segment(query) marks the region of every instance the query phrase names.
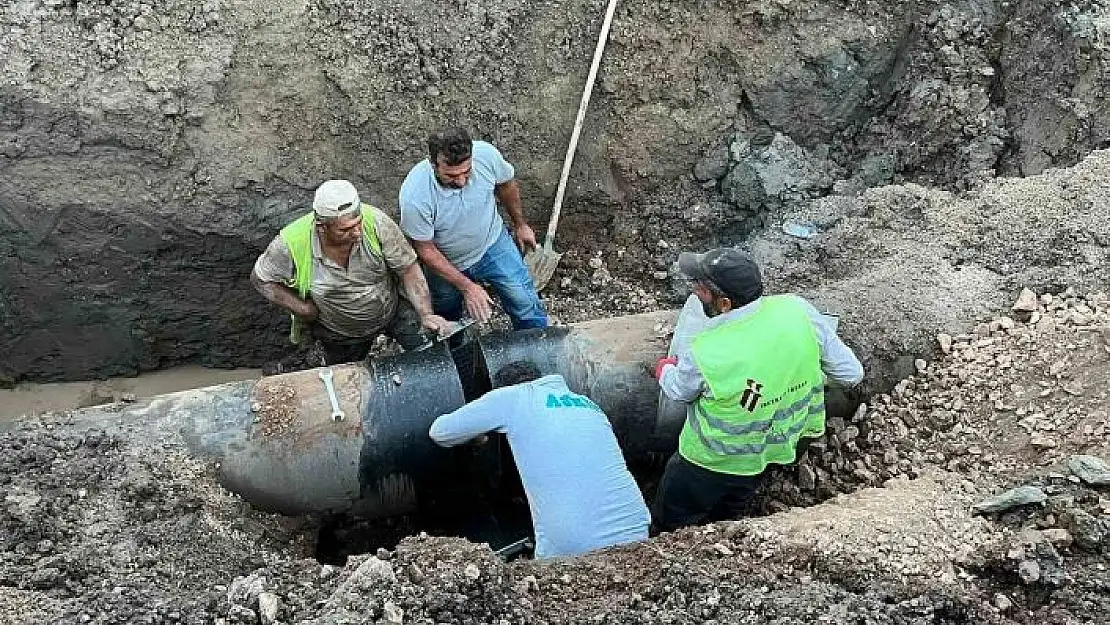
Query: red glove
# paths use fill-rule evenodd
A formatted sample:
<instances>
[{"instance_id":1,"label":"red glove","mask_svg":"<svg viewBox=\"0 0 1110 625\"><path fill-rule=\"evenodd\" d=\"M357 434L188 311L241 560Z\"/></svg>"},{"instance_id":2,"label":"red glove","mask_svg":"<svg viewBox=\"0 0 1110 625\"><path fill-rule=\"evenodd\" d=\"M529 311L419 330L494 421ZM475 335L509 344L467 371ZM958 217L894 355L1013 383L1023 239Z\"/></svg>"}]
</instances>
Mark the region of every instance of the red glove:
<instances>
[{"instance_id":1,"label":"red glove","mask_svg":"<svg viewBox=\"0 0 1110 625\"><path fill-rule=\"evenodd\" d=\"M654 376L656 380L660 379L665 365L677 365L678 360L677 356L670 356L668 357L662 357L658 359L654 372Z\"/></svg>"}]
</instances>

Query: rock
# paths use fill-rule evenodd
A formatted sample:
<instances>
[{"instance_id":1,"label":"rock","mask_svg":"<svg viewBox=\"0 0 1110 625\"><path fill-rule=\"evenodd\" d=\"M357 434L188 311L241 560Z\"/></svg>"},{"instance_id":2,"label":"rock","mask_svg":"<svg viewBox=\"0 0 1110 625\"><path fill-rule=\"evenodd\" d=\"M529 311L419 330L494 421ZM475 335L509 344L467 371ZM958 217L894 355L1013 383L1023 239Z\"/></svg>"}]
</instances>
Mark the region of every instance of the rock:
<instances>
[{"instance_id":1,"label":"rock","mask_svg":"<svg viewBox=\"0 0 1110 625\"><path fill-rule=\"evenodd\" d=\"M946 354L951 353L953 342L952 336L944 333L937 334L937 341L942 352Z\"/></svg>"},{"instance_id":2,"label":"rock","mask_svg":"<svg viewBox=\"0 0 1110 625\"><path fill-rule=\"evenodd\" d=\"M923 359L915 359L914 364L915 368L918 373L924 373L928 367L928 363Z\"/></svg>"},{"instance_id":3,"label":"rock","mask_svg":"<svg viewBox=\"0 0 1110 625\"><path fill-rule=\"evenodd\" d=\"M695 179L700 182L704 182L715 181L721 178L728 172L729 160L729 150L727 146L721 146L707 155L696 163L693 171Z\"/></svg>"},{"instance_id":4,"label":"rock","mask_svg":"<svg viewBox=\"0 0 1110 625\"><path fill-rule=\"evenodd\" d=\"M1106 486L1110 485L1110 466L1100 458L1089 455L1075 455L1068 459L1068 468L1074 475L1086 483L1095 486Z\"/></svg>"},{"instance_id":5,"label":"rock","mask_svg":"<svg viewBox=\"0 0 1110 625\"><path fill-rule=\"evenodd\" d=\"M472 563L466 565L463 572L464 575L468 580L475 581L479 579L481 575L481 572L477 565Z\"/></svg>"},{"instance_id":6,"label":"rock","mask_svg":"<svg viewBox=\"0 0 1110 625\"><path fill-rule=\"evenodd\" d=\"M404 620L404 610L391 601L386 601L383 607L383 617L386 623L401 624Z\"/></svg>"},{"instance_id":7,"label":"rock","mask_svg":"<svg viewBox=\"0 0 1110 625\"><path fill-rule=\"evenodd\" d=\"M1059 528L1052 528L1041 531L1044 538L1057 547L1069 547L1073 542L1073 537L1067 529Z\"/></svg>"},{"instance_id":8,"label":"rock","mask_svg":"<svg viewBox=\"0 0 1110 625\"><path fill-rule=\"evenodd\" d=\"M1036 579L1025 583L1030 583L1038 581L1043 585L1053 587L1061 587L1071 581L1064 568L1064 560L1052 544L1042 537L1041 539L1030 545L1027 551L1028 561L1035 563ZM1024 581L1026 576L1022 574L1022 568L1026 563L1019 564L1019 574ZM1027 567L1031 573L1034 567Z\"/></svg>"},{"instance_id":9,"label":"rock","mask_svg":"<svg viewBox=\"0 0 1110 625\"><path fill-rule=\"evenodd\" d=\"M228 615L231 623L238 623L248 625L258 622L258 618L256 612L252 609L242 605L236 604L232 604L228 610Z\"/></svg>"},{"instance_id":10,"label":"rock","mask_svg":"<svg viewBox=\"0 0 1110 625\"><path fill-rule=\"evenodd\" d=\"M57 585L63 581L63 575L61 570L55 567L43 567L35 569L30 578L30 585L35 588L42 589L47 589Z\"/></svg>"},{"instance_id":11,"label":"rock","mask_svg":"<svg viewBox=\"0 0 1110 625\"><path fill-rule=\"evenodd\" d=\"M339 568L333 565L323 565L320 571L319 576L321 580L325 580L335 576L339 570Z\"/></svg>"},{"instance_id":12,"label":"rock","mask_svg":"<svg viewBox=\"0 0 1110 625\"><path fill-rule=\"evenodd\" d=\"M1013 606L1013 602L1005 594L999 593L994 596L994 606L1001 612L1008 612Z\"/></svg>"},{"instance_id":13,"label":"rock","mask_svg":"<svg viewBox=\"0 0 1110 625\"><path fill-rule=\"evenodd\" d=\"M666 271L657 271L652 274L654 279L661 281L667 280L670 274Z\"/></svg>"},{"instance_id":14,"label":"rock","mask_svg":"<svg viewBox=\"0 0 1110 625\"><path fill-rule=\"evenodd\" d=\"M280 609L280 600L277 595L269 592L262 592L258 598L258 608L260 620L263 625L273 625L277 620Z\"/></svg>"},{"instance_id":15,"label":"rock","mask_svg":"<svg viewBox=\"0 0 1110 625\"><path fill-rule=\"evenodd\" d=\"M1057 447L1057 443L1054 439L1043 434L1038 433L1031 436L1030 445L1039 449L1048 449Z\"/></svg>"},{"instance_id":16,"label":"rock","mask_svg":"<svg viewBox=\"0 0 1110 625\"><path fill-rule=\"evenodd\" d=\"M1024 583L1028 585L1038 582L1041 577L1041 568L1036 560L1023 560L1018 567L1018 574Z\"/></svg>"},{"instance_id":17,"label":"rock","mask_svg":"<svg viewBox=\"0 0 1110 625\"><path fill-rule=\"evenodd\" d=\"M256 573L244 577L236 578L230 586L227 592L228 602L233 604L250 605L256 604L260 595L266 590L266 578Z\"/></svg>"},{"instance_id":18,"label":"rock","mask_svg":"<svg viewBox=\"0 0 1110 625\"><path fill-rule=\"evenodd\" d=\"M523 588L527 592L539 592L539 584L537 578L533 575L528 575L523 578L522 583Z\"/></svg>"},{"instance_id":19,"label":"rock","mask_svg":"<svg viewBox=\"0 0 1110 625\"><path fill-rule=\"evenodd\" d=\"M357 568L336 592L340 594L353 592L357 594L367 589L396 582L396 576L391 564L371 556Z\"/></svg>"},{"instance_id":20,"label":"rock","mask_svg":"<svg viewBox=\"0 0 1110 625\"><path fill-rule=\"evenodd\" d=\"M973 506L973 510L978 513L992 513L1006 511L1024 505L1042 503L1047 500L1047 496L1042 489L1032 486L1021 486L981 501Z\"/></svg>"},{"instance_id":21,"label":"rock","mask_svg":"<svg viewBox=\"0 0 1110 625\"><path fill-rule=\"evenodd\" d=\"M816 476L812 468L806 464L801 464L798 468L798 485L800 489L807 492L815 490L816 486Z\"/></svg>"},{"instance_id":22,"label":"rock","mask_svg":"<svg viewBox=\"0 0 1110 625\"><path fill-rule=\"evenodd\" d=\"M588 264L589 267L596 270L601 269L604 265L604 261L599 257L594 257L589 259Z\"/></svg>"},{"instance_id":23,"label":"rock","mask_svg":"<svg viewBox=\"0 0 1110 625\"><path fill-rule=\"evenodd\" d=\"M1110 549L1110 522L1095 517L1080 509L1072 509L1065 516L1065 522L1077 546L1087 551L1098 553Z\"/></svg>"},{"instance_id":24,"label":"rock","mask_svg":"<svg viewBox=\"0 0 1110 625\"><path fill-rule=\"evenodd\" d=\"M1014 312L1023 314L1027 316L1038 310L1038 302L1036 294L1030 288L1023 288L1011 309Z\"/></svg>"},{"instance_id":25,"label":"rock","mask_svg":"<svg viewBox=\"0 0 1110 625\"><path fill-rule=\"evenodd\" d=\"M1013 319L1009 317L1004 316L1000 318L999 317L998 321L1000 329L1005 330L1010 330L1014 329L1016 324Z\"/></svg>"}]
</instances>

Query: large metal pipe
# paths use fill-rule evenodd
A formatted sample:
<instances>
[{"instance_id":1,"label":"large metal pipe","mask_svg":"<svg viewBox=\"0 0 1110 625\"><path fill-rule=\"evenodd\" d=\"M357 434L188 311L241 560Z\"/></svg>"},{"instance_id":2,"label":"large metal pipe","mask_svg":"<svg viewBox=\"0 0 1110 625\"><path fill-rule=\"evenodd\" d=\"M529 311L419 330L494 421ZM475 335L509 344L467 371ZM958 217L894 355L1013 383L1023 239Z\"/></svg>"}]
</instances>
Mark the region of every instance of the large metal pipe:
<instances>
[{"instance_id":1,"label":"large metal pipe","mask_svg":"<svg viewBox=\"0 0 1110 625\"><path fill-rule=\"evenodd\" d=\"M658 387L649 372L656 358L667 351L668 343L661 326L674 324L676 312L668 311L580 323L567 327L489 335L452 352L446 346L353 364L333 366L335 387L346 419L333 422L328 398L316 368L158 398L129 412L147 425L133 434L150 437L173 430L181 434L191 453L217 460L221 482L257 507L282 513L347 512L374 519L413 512L430 490L453 484L457 453L437 447L426 435L432 421L493 387L489 375L510 361L525 359L536 363L544 373L560 372L573 390L591 397L607 413L629 459L674 449L683 414L658 415ZM122 414L117 423L135 422Z\"/></svg>"}]
</instances>

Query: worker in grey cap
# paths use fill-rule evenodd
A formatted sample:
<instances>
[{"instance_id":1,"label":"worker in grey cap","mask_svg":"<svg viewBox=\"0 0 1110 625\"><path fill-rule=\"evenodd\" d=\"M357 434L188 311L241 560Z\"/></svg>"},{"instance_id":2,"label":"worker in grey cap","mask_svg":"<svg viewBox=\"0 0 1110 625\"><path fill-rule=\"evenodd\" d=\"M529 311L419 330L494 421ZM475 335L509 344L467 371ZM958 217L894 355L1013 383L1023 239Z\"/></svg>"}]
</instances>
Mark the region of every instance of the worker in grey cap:
<instances>
[{"instance_id":1,"label":"worker in grey cap","mask_svg":"<svg viewBox=\"0 0 1110 625\"><path fill-rule=\"evenodd\" d=\"M864 374L861 363L837 335L835 323L798 295L764 295L759 267L747 254L729 247L698 254L682 253L677 264L710 318L686 352L660 359L654 372L664 394L672 400L688 403L687 420L680 435L678 451L669 460L652 505L653 529L666 532L685 526L733 518L744 514L768 465L794 463L800 439L823 436L825 425L825 381L848 387L859 384Z\"/></svg>"},{"instance_id":2,"label":"worker in grey cap","mask_svg":"<svg viewBox=\"0 0 1110 625\"><path fill-rule=\"evenodd\" d=\"M285 226L256 261L251 276L252 285L268 300L292 314L291 340L296 344L304 341L303 326L309 325L324 349L328 364L354 361L365 358L374 339L383 333L393 338L407 351L426 343L425 332L441 334L448 332L452 324L432 312L428 286L415 253L396 223L381 210L361 202L355 186L347 180L329 180L320 185L315 192L312 211Z\"/></svg>"}]
</instances>

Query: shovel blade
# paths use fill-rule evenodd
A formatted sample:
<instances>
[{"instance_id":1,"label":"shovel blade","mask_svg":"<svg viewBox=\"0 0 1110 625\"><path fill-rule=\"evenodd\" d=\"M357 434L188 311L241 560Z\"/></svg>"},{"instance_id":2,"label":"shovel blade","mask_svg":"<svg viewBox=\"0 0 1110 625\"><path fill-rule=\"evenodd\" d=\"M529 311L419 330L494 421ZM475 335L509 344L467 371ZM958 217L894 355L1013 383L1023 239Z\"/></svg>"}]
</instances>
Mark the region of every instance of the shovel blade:
<instances>
[{"instance_id":1,"label":"shovel blade","mask_svg":"<svg viewBox=\"0 0 1110 625\"><path fill-rule=\"evenodd\" d=\"M525 256L524 259L535 284L537 291L543 290L551 279L556 269L561 258L562 254L543 247L536 247L528 252Z\"/></svg>"}]
</instances>

